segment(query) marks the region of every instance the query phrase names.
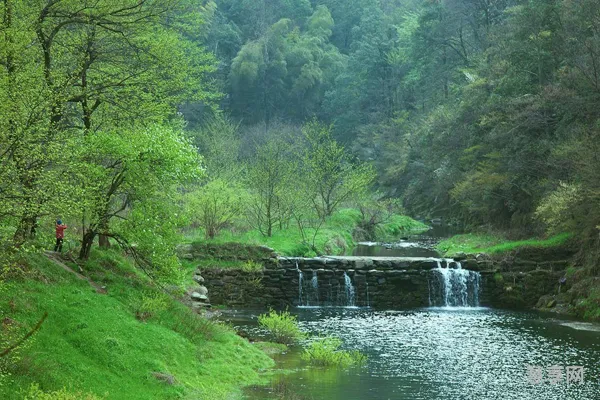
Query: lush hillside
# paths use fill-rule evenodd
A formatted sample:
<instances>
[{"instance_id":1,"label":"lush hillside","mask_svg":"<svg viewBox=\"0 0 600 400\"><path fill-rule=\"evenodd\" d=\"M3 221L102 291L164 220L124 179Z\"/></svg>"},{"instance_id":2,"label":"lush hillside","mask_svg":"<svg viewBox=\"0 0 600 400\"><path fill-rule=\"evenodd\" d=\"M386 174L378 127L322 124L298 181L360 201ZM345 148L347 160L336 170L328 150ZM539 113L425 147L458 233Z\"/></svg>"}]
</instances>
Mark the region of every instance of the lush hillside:
<instances>
[{"instance_id":1,"label":"lush hillside","mask_svg":"<svg viewBox=\"0 0 600 400\"><path fill-rule=\"evenodd\" d=\"M46 393L64 389L79 400L85 394L94 394L97 398L118 399L230 399L239 395L241 386L259 382L258 371L273 366L273 361L260 350L235 334L230 328L199 316L170 296L165 295L134 269L129 261L113 251L96 252L83 269L96 283L106 287L107 294L100 294L85 281L79 279L42 255L29 256L16 274L3 283L0 310L2 318L2 349L34 327L46 311L48 316L39 329L23 346L0 361L0 397L4 399L23 399L36 386Z\"/></svg>"}]
</instances>

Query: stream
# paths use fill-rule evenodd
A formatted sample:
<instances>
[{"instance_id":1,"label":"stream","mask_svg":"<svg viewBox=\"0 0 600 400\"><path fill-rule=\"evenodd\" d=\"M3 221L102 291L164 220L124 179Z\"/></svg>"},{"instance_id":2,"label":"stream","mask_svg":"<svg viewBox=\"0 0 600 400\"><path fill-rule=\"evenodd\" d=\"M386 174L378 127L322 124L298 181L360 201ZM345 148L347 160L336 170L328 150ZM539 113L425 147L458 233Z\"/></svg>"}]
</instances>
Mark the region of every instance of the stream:
<instances>
[{"instance_id":1,"label":"stream","mask_svg":"<svg viewBox=\"0 0 600 400\"><path fill-rule=\"evenodd\" d=\"M314 335L330 335L343 339L345 348L360 351L368 356L366 365L345 370L308 367L301 357L302 348L298 347L276 356L277 368L288 372L275 375L274 381L284 381L287 388L299 395L293 399L336 400L361 400L412 399L416 400L455 399L563 400L600 399L600 325L582 323L548 314L500 310L470 305L465 307L433 307L404 310L373 310L367 307L299 307L291 310L298 318L302 329ZM433 247L431 236L426 235L387 245L364 244L355 249L354 255L417 257L440 257ZM232 310L224 314L229 322L256 337L267 337L257 325L257 316L265 310ZM270 386L249 388L246 392L246 399L277 399Z\"/></svg>"}]
</instances>

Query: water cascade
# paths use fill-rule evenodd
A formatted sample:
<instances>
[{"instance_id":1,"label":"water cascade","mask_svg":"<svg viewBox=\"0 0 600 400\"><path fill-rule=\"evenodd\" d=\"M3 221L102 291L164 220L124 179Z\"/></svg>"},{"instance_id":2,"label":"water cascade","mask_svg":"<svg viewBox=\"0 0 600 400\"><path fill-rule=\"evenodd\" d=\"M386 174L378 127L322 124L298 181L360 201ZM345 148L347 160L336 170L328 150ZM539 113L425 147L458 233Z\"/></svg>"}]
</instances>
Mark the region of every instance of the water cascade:
<instances>
[{"instance_id":1,"label":"water cascade","mask_svg":"<svg viewBox=\"0 0 600 400\"><path fill-rule=\"evenodd\" d=\"M297 261L296 263L296 270L298 271L299 289L299 299L298 304L301 305L303 304L302 298L303 288L303 274L301 270L300 270Z\"/></svg>"},{"instance_id":2,"label":"water cascade","mask_svg":"<svg viewBox=\"0 0 600 400\"><path fill-rule=\"evenodd\" d=\"M312 279L305 278L304 273L297 267L298 274L299 290L298 305L302 307L316 307L323 306L346 307L354 307L356 304L356 290L349 275L345 272L341 275L335 276L329 279L325 278L322 289L319 284L319 278L317 270L312 270Z\"/></svg>"},{"instance_id":3,"label":"water cascade","mask_svg":"<svg viewBox=\"0 0 600 400\"><path fill-rule=\"evenodd\" d=\"M346 304L344 305L351 307L355 306L355 290L351 280L349 276L344 272L345 291L346 299Z\"/></svg>"},{"instance_id":4,"label":"water cascade","mask_svg":"<svg viewBox=\"0 0 600 400\"><path fill-rule=\"evenodd\" d=\"M479 306L479 294L481 277L479 273L463 269L461 263L453 260L445 259L436 261L438 266L434 271L437 277L437 281L430 282L430 305L437 306L466 307L475 307ZM445 263L442 268L442 261ZM454 269L451 265L454 264Z\"/></svg>"},{"instance_id":5,"label":"water cascade","mask_svg":"<svg viewBox=\"0 0 600 400\"><path fill-rule=\"evenodd\" d=\"M298 290L297 305L301 307L341 307L372 306L372 300L377 308L381 301L389 307L404 307L409 301L434 307L479 307L479 299L481 283L480 273L463 268L461 263L452 259L414 258L408 261L399 259L398 263L409 263L406 270L396 270L386 264L381 270L360 270L319 268L302 268L296 263L295 268L298 278ZM394 284L403 289L395 291ZM414 271L410 266L414 262Z\"/></svg>"}]
</instances>

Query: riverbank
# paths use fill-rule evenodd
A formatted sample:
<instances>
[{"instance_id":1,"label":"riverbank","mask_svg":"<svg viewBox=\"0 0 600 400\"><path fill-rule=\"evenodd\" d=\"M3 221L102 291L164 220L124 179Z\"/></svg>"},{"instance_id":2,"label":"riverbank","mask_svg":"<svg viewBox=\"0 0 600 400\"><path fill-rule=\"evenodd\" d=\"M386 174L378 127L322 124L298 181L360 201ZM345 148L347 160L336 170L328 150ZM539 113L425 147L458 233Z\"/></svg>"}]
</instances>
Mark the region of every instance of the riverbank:
<instances>
[{"instance_id":1,"label":"riverbank","mask_svg":"<svg viewBox=\"0 0 600 400\"><path fill-rule=\"evenodd\" d=\"M170 296L165 294L117 251L94 251L92 258L82 268L82 272L95 286L67 271L59 264L42 254L31 254L20 263L20 268L1 284L0 314L2 319L2 332L0 348L4 349L33 329L46 312L47 317L32 337L16 350L0 360L0 398L10 399L39 398L41 390L47 394L62 390L60 399L190 399L217 400L241 398L241 387L262 382L259 372L273 366L273 361L259 348L238 336L230 327L198 315L179 301L183 288L169 287ZM66 262L64 266L78 269L74 264Z\"/></svg>"},{"instance_id":2,"label":"riverbank","mask_svg":"<svg viewBox=\"0 0 600 400\"><path fill-rule=\"evenodd\" d=\"M394 214L373 229L374 236L369 236L362 227L363 223L360 210L348 208L337 211L330 217L317 229L309 227L303 230L293 224L286 226L274 231L271 237L263 236L258 230L245 226L236 227L232 229L224 230L212 240L205 240L202 230L189 232L186 239L187 243L210 243L214 244L235 243L258 246L263 245L271 248L280 254L286 256L312 257L318 254L337 255L349 254L358 241L371 240L389 240L421 231L428 230L428 226L407 216Z\"/></svg>"},{"instance_id":3,"label":"riverbank","mask_svg":"<svg viewBox=\"0 0 600 400\"><path fill-rule=\"evenodd\" d=\"M498 254L511 252L519 249L528 248L542 249L549 248L557 248L565 246L574 236L569 233L563 233L544 239L535 238L524 240L509 240L500 235L484 234L472 234L466 234L456 235L440 241L436 247L441 252L446 256L451 257L461 254L475 254L479 253L492 254Z\"/></svg>"}]
</instances>

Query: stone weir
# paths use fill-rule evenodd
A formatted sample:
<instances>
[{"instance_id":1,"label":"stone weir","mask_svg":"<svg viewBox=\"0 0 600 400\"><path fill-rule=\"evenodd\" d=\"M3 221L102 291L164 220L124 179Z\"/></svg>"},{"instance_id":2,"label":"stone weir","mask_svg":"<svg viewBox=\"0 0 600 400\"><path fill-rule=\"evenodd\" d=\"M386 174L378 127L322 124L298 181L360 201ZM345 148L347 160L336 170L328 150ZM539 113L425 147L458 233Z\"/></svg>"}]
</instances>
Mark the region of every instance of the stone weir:
<instances>
[{"instance_id":1,"label":"stone weir","mask_svg":"<svg viewBox=\"0 0 600 400\"><path fill-rule=\"evenodd\" d=\"M260 270L251 271L239 269L205 269L201 271L210 292L212 303L232 306L257 307L271 306L278 308L289 306L369 306L375 308L403 308L429 306L479 306L480 273L462 267L461 263L450 259L421 258L345 257L333 257L311 258L280 257L260 260L264 267Z\"/></svg>"}]
</instances>

